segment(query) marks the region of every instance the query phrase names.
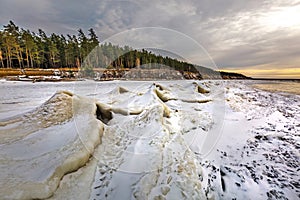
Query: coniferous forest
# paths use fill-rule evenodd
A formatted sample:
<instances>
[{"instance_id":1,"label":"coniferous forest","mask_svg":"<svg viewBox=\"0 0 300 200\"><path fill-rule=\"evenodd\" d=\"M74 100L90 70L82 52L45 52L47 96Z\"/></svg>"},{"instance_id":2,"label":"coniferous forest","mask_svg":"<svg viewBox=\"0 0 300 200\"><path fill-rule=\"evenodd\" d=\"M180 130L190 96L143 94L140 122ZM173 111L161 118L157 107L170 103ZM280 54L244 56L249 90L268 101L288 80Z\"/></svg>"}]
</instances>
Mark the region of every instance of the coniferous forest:
<instances>
[{"instance_id":1,"label":"coniferous forest","mask_svg":"<svg viewBox=\"0 0 300 200\"><path fill-rule=\"evenodd\" d=\"M59 35L55 33L48 35L41 28L36 32L18 27L12 20L0 30L0 68L2 71L7 69L16 70L21 70L23 75L25 71L22 69L58 69L70 71L76 71L81 70L86 75L93 77L98 68L117 70L122 72L134 68L141 68L160 69L166 66L173 70L179 71L186 79L217 79L221 77L227 79L244 79L249 77L240 74L223 72L219 72L205 67L194 65L190 63L172 58L167 56L163 56L158 53L154 54L153 52L144 49L138 50L132 48L128 46L120 46L109 43L101 43L93 28L90 28L86 34L82 29L79 29L77 35ZM112 75L113 78L119 75ZM4 76L9 74L4 73Z\"/></svg>"},{"instance_id":2,"label":"coniferous forest","mask_svg":"<svg viewBox=\"0 0 300 200\"><path fill-rule=\"evenodd\" d=\"M30 30L26 30L17 26L12 20L6 25L4 25L2 30L0 30L0 68L17 68L21 69L26 68L39 68L43 69L52 68L67 68L80 67L92 50L96 47L96 52L91 54L88 59L93 61L87 63L94 68L113 68L117 69L128 68L132 68L146 64L153 65L162 64L181 71L195 71L194 66L192 64L174 59L167 56L166 57L152 53L146 50L132 50L129 46L121 47L107 43L101 44L95 32L92 28L88 30L87 36L82 29L79 29L77 35L59 35L55 33L48 35L40 28L37 33Z\"/></svg>"}]
</instances>

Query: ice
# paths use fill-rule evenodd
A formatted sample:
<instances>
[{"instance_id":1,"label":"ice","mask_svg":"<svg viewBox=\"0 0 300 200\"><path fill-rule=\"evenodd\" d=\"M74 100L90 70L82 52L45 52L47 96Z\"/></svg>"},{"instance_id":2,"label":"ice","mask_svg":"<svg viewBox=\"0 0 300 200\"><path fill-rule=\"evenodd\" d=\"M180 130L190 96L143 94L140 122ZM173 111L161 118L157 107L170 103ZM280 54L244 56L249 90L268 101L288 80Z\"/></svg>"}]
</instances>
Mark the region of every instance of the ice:
<instances>
[{"instance_id":1,"label":"ice","mask_svg":"<svg viewBox=\"0 0 300 200\"><path fill-rule=\"evenodd\" d=\"M254 88L256 81L183 81L119 81L103 82L85 81L69 83L43 83L1 82L1 94L8 94L0 96L0 189L1 199L132 199L298 199L300 194L299 182L300 114L300 96L292 94L268 92Z\"/></svg>"},{"instance_id":2,"label":"ice","mask_svg":"<svg viewBox=\"0 0 300 200\"><path fill-rule=\"evenodd\" d=\"M95 118L96 104L89 100L78 97L68 92L58 92L46 102L36 109L31 112L1 122L0 133L1 140L0 153L1 157L0 170L1 187L0 188L1 198L6 199L20 199L43 198L51 196L56 189L62 177L67 173L76 170L85 164L94 150L94 147L100 143L101 130L101 122ZM75 122L83 118L88 125L84 125Z\"/></svg>"},{"instance_id":3,"label":"ice","mask_svg":"<svg viewBox=\"0 0 300 200\"><path fill-rule=\"evenodd\" d=\"M248 86L248 82L228 82L226 93L227 99L227 109L224 121L223 133L219 142L211 154L203 160L202 165L204 168L204 180L208 182L203 184L207 192L214 195L216 199L226 199L230 198L243 199L285 199L299 199L299 185L295 183L299 181L299 149L299 137L296 132L299 132L299 96L295 95L287 96L280 93L273 93L258 91Z\"/></svg>"}]
</instances>

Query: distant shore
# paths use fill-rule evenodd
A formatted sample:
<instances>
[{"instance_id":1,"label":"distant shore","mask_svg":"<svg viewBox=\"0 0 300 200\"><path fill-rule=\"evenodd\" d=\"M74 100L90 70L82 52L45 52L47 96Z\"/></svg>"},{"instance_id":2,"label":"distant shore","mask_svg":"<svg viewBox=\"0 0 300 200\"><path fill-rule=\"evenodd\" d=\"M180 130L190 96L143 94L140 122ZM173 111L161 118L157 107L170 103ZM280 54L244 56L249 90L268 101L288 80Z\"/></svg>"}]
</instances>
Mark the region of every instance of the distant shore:
<instances>
[{"instance_id":1,"label":"distant shore","mask_svg":"<svg viewBox=\"0 0 300 200\"><path fill-rule=\"evenodd\" d=\"M198 72L180 71L164 69L144 69L134 68L130 69L128 68L116 69L98 68L94 68L89 75L91 78L97 81L124 80L130 79L139 80L155 79L158 78L163 80L190 79L196 80L211 79L252 79L249 77L247 77L241 74L222 72L213 71L208 73L202 72ZM47 81L71 81L82 80L81 74L78 68L65 68L49 69L27 68L23 69L9 68L0 68L0 78L5 79L9 81L30 81L34 82ZM85 73L84 69L82 72Z\"/></svg>"},{"instance_id":2,"label":"distant shore","mask_svg":"<svg viewBox=\"0 0 300 200\"><path fill-rule=\"evenodd\" d=\"M199 73L184 71L179 71L163 69L138 69L134 68L130 69L128 68L116 69L98 68L94 68L90 77L91 78L97 81L124 80L152 80L158 78L164 80L169 80L184 79L188 80L193 79L193 80L214 79L237 80L244 80L271 81L279 81L300 82L300 79L289 79L267 78L253 78L245 76L242 74L226 72L221 72L213 71L213 73L197 72ZM9 68L0 68L0 78L5 79L9 81L16 81L47 82L68 81L74 81L83 80L79 72L81 70L77 68L56 68L50 69L28 68L23 69Z\"/></svg>"}]
</instances>

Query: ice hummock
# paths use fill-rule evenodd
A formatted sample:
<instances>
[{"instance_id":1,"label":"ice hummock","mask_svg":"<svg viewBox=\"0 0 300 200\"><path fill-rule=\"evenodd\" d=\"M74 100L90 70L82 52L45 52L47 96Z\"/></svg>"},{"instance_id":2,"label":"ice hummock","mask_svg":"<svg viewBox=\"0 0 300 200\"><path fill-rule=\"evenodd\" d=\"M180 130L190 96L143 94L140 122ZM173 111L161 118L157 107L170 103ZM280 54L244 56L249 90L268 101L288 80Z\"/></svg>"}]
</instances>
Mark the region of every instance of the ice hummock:
<instances>
[{"instance_id":1,"label":"ice hummock","mask_svg":"<svg viewBox=\"0 0 300 200\"><path fill-rule=\"evenodd\" d=\"M161 198L172 199L178 198L183 199L194 199L205 198L202 190L199 178L202 174L200 164L193 153L189 148L180 131L176 127L174 123L178 122L178 113L172 111L165 103L170 100L180 100L175 97L167 98L173 95L156 84L152 84L143 94L130 96L127 100L116 103L113 107L119 110L128 110L128 115L119 114L115 112L115 115L106 128L102 139L103 143L99 146L94 155L98 161L95 178L90 199L157 199Z\"/></svg>"},{"instance_id":2,"label":"ice hummock","mask_svg":"<svg viewBox=\"0 0 300 200\"><path fill-rule=\"evenodd\" d=\"M0 126L0 142L1 140L0 151L1 158L0 167L0 176L1 184L0 191L2 199L23 199L46 198L52 195L57 188L61 179L65 174L73 171L85 165L93 151L95 146L99 144L103 129L103 124L95 118L96 106L91 100L74 95L65 91L54 94L49 100L33 111L1 121ZM84 120L84 124L78 123Z\"/></svg>"}]
</instances>

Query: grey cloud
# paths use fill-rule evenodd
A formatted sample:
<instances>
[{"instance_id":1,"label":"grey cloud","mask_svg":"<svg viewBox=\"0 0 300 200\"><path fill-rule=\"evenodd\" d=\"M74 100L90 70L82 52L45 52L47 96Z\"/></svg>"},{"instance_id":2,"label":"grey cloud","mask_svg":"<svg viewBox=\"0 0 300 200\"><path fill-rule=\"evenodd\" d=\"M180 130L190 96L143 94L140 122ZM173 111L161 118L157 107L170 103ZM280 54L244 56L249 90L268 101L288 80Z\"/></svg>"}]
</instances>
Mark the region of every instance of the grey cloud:
<instances>
[{"instance_id":1,"label":"grey cloud","mask_svg":"<svg viewBox=\"0 0 300 200\"><path fill-rule=\"evenodd\" d=\"M287 35L285 36L281 31L274 33L270 33L263 42L255 40L249 45L245 45L237 46L222 52L218 52L215 57L216 62L221 66L225 68L232 68L249 67L253 66L255 68L256 65L268 65L272 66L279 65L282 67L290 67L291 62L295 65L299 64L299 59L300 51L298 41L300 37L300 33L292 36Z\"/></svg>"},{"instance_id":2,"label":"grey cloud","mask_svg":"<svg viewBox=\"0 0 300 200\"><path fill-rule=\"evenodd\" d=\"M143 27L160 27L172 29L180 32L192 38L204 47L219 66L226 68L252 66L275 63L277 65L282 67L285 63L299 62L299 44L295 41L300 39L300 27L293 29L283 29L271 30L261 24L259 19L264 15L268 15L269 11L280 7L299 6L299 1L288 0L284 1L278 0L269 1L265 0L213 0L194 0L182 1L178 0L160 1L107 0L89 0L85 1L77 0L43 0L39 1L29 0L25 1L17 0L6 1L0 0L1 5L0 10L0 23L5 24L11 19L21 26L25 26L36 30L39 26L48 32L71 33L77 34L77 28L88 29L90 26L96 29L101 40L107 39L113 35L129 29ZM202 63L207 64L203 56L186 49L184 50L190 54L189 59L198 64ZM169 42L175 43L173 48L178 48L179 53L182 45L175 40Z\"/></svg>"}]
</instances>

